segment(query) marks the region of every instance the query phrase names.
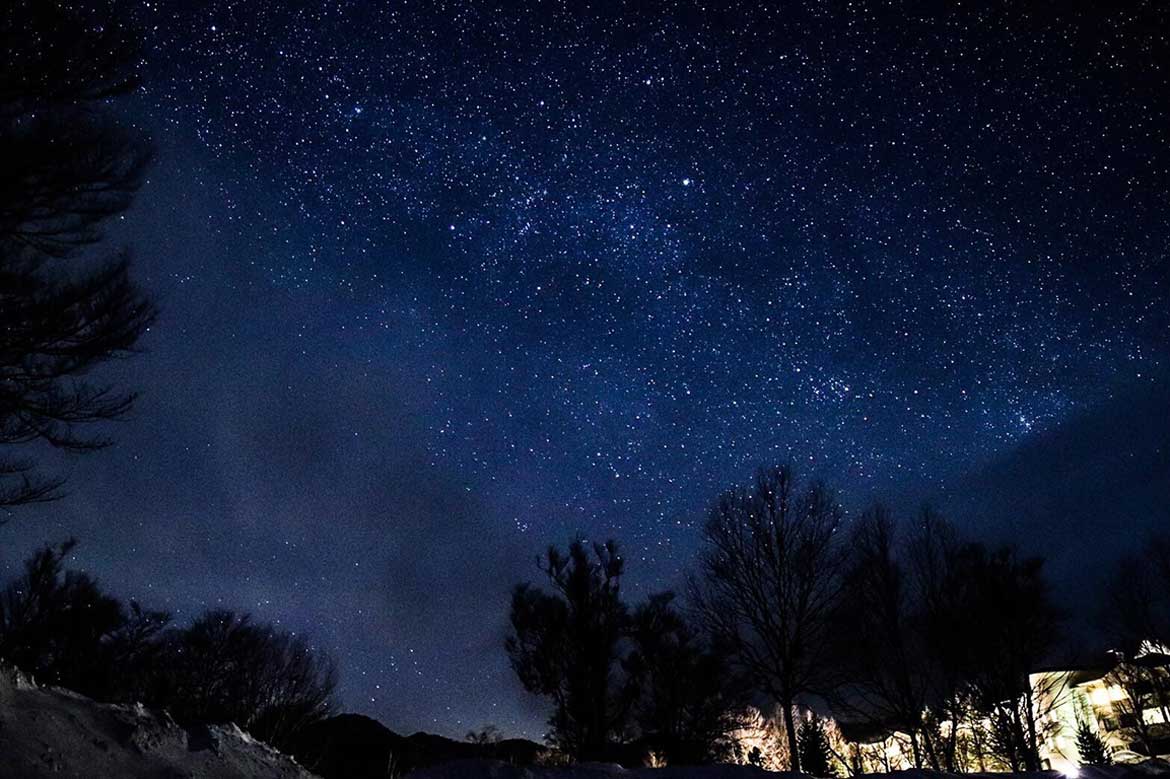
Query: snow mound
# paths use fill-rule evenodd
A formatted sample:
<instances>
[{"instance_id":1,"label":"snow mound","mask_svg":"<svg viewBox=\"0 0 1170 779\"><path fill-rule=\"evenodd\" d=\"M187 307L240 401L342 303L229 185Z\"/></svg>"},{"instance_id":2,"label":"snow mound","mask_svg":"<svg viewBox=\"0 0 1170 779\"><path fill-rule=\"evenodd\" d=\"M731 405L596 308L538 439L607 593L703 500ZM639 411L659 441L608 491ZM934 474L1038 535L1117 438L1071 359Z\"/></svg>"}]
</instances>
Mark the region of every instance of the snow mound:
<instances>
[{"instance_id":1,"label":"snow mound","mask_svg":"<svg viewBox=\"0 0 1170 779\"><path fill-rule=\"evenodd\" d=\"M7 666L0 667L0 776L15 779L46 777L187 777L203 779L310 779L314 776L288 757L255 740L235 726L204 726L184 730L165 712L152 711L140 705L104 705L67 690L39 686L26 675Z\"/></svg>"}]
</instances>

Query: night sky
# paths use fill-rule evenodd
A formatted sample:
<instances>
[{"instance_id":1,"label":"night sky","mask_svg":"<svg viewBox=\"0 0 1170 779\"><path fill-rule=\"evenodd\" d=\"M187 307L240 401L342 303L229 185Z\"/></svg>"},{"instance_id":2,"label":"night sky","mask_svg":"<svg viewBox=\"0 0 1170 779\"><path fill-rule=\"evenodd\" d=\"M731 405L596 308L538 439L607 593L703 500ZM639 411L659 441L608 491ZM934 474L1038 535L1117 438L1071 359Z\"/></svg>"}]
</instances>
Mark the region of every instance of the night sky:
<instances>
[{"instance_id":1,"label":"night sky","mask_svg":"<svg viewBox=\"0 0 1170 779\"><path fill-rule=\"evenodd\" d=\"M402 730L456 734L492 721L508 734L541 735L545 710L514 681L502 647L510 585L538 575L533 556L577 532L624 543L630 599L676 584L695 555L704 507L720 489L749 477L757 465L789 462L837 487L852 510L879 496L906 512L930 498L964 528L1017 539L1050 557L1060 591L1081 598L1077 582L1170 517L1170 7L1159 3L937 3L803 2L762 9L739 3L562 2L506 7L482 3L353 1L157 3L132 5L147 42L142 92L114 109L155 136L158 158L148 183L111 238L134 248L139 276L163 311L141 354L105 373L145 392L134 414L113 427L117 448L59 464L72 475L65 501L23 511L3 529L8 569L36 544L79 536L74 560L117 592L190 617L209 604L243 608L311 636L340 659L342 704Z\"/></svg>"}]
</instances>

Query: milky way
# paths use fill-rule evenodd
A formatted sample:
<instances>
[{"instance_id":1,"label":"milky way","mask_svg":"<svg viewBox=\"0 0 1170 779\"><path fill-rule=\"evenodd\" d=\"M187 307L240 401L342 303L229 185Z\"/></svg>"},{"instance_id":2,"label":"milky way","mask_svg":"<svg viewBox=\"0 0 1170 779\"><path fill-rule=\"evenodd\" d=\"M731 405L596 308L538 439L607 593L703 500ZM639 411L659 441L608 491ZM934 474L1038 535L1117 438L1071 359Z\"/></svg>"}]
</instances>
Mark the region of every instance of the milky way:
<instances>
[{"instance_id":1,"label":"milky way","mask_svg":"<svg viewBox=\"0 0 1170 779\"><path fill-rule=\"evenodd\" d=\"M1129 386L1160 381L1167 363L1170 148L1168 12L1150 3L1110 12L1062 2L990 9L981 4L779 3L767 10L741 4L533 3L524 8L455 3L275 2L264 0L179 9L149 1L133 11L149 35L142 97L129 110L167 146L211 160L198 175L161 164L155 178L194 176L209 200L208 240L233 249L158 282L178 301L186 284L226 284L228 265L249 269L248 296L313 302L284 312L278 340L306 363L297 371L310 385L343 355L364 404L407 389L410 419L376 418L420 448L418 480L432 469L473 504L457 517L385 518L387 544L433 536L436 522L476 522L472 548L421 544L425 573L409 592L459 585L427 578L434 567L459 568L491 548L531 553L576 531L622 539L645 586L671 582L692 556L704 502L763 463L795 461L860 500L881 489L929 493ZM535 736L542 715L518 691L500 657L480 674L470 695L443 684L499 648L504 591L518 568L486 575L493 598L467 603L457 647L400 638L406 616L388 626L389 636L360 650L347 641L364 618L346 598L373 582L314 562L313 543L302 536L299 562L248 555L249 576L313 582L339 607L327 636L341 658L347 704L397 724L456 732L489 719ZM331 523L332 565L378 566L377 532L355 531ZM341 404L337 425L361 440L372 421ZM325 606L275 611L310 630ZM187 582L166 591L172 604L199 597ZM243 333L243 355L273 348ZM288 383L290 409L305 390ZM394 389L378 384L392 364Z\"/></svg>"},{"instance_id":2,"label":"milky way","mask_svg":"<svg viewBox=\"0 0 1170 779\"><path fill-rule=\"evenodd\" d=\"M850 3L763 10L550 5L524 10L461 5L331 4L292 10L267 3L221 6L159 25L159 48L178 53L179 69L149 90L173 123L195 122L210 147L240 165L241 179L271 178L274 203L234 210L233 226L269 247L262 261L275 284L330 286L330 294L366 305L351 326L371 335L399 320L405 306L418 316L414 333L398 332L425 361L437 341L453 342L460 364L433 363L435 452L479 471L554 465L570 503L595 498L600 479L630 479L623 493L665 498L663 484L737 472L757 461L809 451L863 479L896 469L935 475L939 451L987 452L1096 398L1110 376L1137 377L1160 360L1149 347L1166 326L1164 273L1167 181L1164 14L1065 15L945 12L913 17ZM230 208L238 181L223 185Z\"/></svg>"}]
</instances>

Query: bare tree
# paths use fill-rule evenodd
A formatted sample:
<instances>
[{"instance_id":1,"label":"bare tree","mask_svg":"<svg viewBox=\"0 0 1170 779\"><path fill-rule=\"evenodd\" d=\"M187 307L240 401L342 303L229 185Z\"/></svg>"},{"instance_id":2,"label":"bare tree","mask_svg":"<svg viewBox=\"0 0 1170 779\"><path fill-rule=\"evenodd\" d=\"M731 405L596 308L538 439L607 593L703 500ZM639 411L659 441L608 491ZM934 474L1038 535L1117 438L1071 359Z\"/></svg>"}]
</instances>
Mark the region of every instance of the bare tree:
<instances>
[{"instance_id":1,"label":"bare tree","mask_svg":"<svg viewBox=\"0 0 1170 779\"><path fill-rule=\"evenodd\" d=\"M0 591L0 657L35 675L41 681L64 686L100 700L134 701L144 699L139 683L150 670L158 653L157 637L170 621L169 613L148 610L132 600L128 606L104 591L98 582L86 573L65 569L65 562L77 544L71 539L59 545L42 547L24 562L24 572Z\"/></svg>"},{"instance_id":2,"label":"bare tree","mask_svg":"<svg viewBox=\"0 0 1170 779\"><path fill-rule=\"evenodd\" d=\"M90 372L102 363L131 351L156 314L147 296L132 282L125 253L95 258L78 255L101 240L103 223L128 209L152 155L146 138L114 121L99 102L131 91L136 84L137 40L116 18L90 18L72 5L49 0L13 0L0 11L0 199L0 443L21 454L0 459L0 511L59 496L62 480L40 474L24 445L39 443L67 451L92 451L108 444L107 438L87 432L94 424L122 416L132 405L135 395L89 379Z\"/></svg>"},{"instance_id":3,"label":"bare tree","mask_svg":"<svg viewBox=\"0 0 1170 779\"><path fill-rule=\"evenodd\" d=\"M906 555L896 521L887 508L877 504L865 512L849 533L850 560L845 578L844 593L835 616L837 647L833 657L841 666L844 680L832 695L833 709L872 725L891 727L907 734L915 767L943 768L929 719L934 679L924 629L925 598L907 569Z\"/></svg>"},{"instance_id":4,"label":"bare tree","mask_svg":"<svg viewBox=\"0 0 1170 779\"><path fill-rule=\"evenodd\" d=\"M1115 565L1106 586L1099 622L1114 649L1126 656L1137 654L1145 643L1166 644L1170 636L1170 588L1164 587L1161 581L1156 560L1156 546L1146 546L1142 554L1124 556Z\"/></svg>"},{"instance_id":5,"label":"bare tree","mask_svg":"<svg viewBox=\"0 0 1170 779\"><path fill-rule=\"evenodd\" d=\"M908 574L917 604L916 627L921 633L928 663L919 670L928 675L928 711L923 718L924 743L932 744L940 770L961 771L966 764L962 751L973 744L965 744L960 735L974 716L968 666L961 660L964 655L963 632L965 624L960 589L955 586L963 580L955 570L962 542L952 525L931 509L925 507L917 516L909 532L905 551ZM982 733L976 729L969 731L974 734L976 751L982 748Z\"/></svg>"},{"instance_id":6,"label":"bare tree","mask_svg":"<svg viewBox=\"0 0 1170 779\"><path fill-rule=\"evenodd\" d=\"M1167 670L1168 657L1156 654L1134 655L1127 656L1118 652L1119 662L1104 678L1105 683L1120 689L1122 696L1112 704L1117 716L1119 729L1136 752L1152 757L1158 754L1157 744L1166 734L1167 715L1164 692L1170 679ZM1146 715L1149 710L1157 711L1160 716L1152 718Z\"/></svg>"},{"instance_id":7,"label":"bare tree","mask_svg":"<svg viewBox=\"0 0 1170 779\"><path fill-rule=\"evenodd\" d=\"M673 605L674 594L667 592L654 595L633 613L630 630L632 649L623 664L640 693L634 712L642 741L663 754L668 765L692 765L726 761L733 753L736 744L732 734L740 728L743 708L747 702L746 688L741 678L733 672L725 649L706 640Z\"/></svg>"},{"instance_id":8,"label":"bare tree","mask_svg":"<svg viewBox=\"0 0 1170 779\"><path fill-rule=\"evenodd\" d=\"M1162 618L1155 635L1149 638L1170 646L1170 534L1164 532L1152 533L1148 538L1145 553L1149 573L1156 583L1157 597L1162 609Z\"/></svg>"},{"instance_id":9,"label":"bare tree","mask_svg":"<svg viewBox=\"0 0 1170 779\"><path fill-rule=\"evenodd\" d=\"M844 557L841 535L843 512L833 494L822 485L799 486L788 467L759 470L753 488L728 490L715 502L704 530L705 547L700 560L701 576L692 583L696 607L710 633L730 648L736 660L760 688L774 698L782 711L792 770L799 770L799 750L793 708L802 696L827 689L829 682L820 655L827 645L831 619L841 588Z\"/></svg>"},{"instance_id":10,"label":"bare tree","mask_svg":"<svg viewBox=\"0 0 1170 779\"><path fill-rule=\"evenodd\" d=\"M310 645L304 638L252 620L250 616L222 609L205 612L187 628L172 631L164 637L166 666L160 670L148 700L153 704L168 707L180 722L234 722L276 748L289 749L303 727L330 714L338 676L332 657Z\"/></svg>"},{"instance_id":11,"label":"bare tree","mask_svg":"<svg viewBox=\"0 0 1170 779\"><path fill-rule=\"evenodd\" d=\"M1148 723L1145 710L1156 710L1163 723L1170 722L1170 656L1170 561L1170 536L1155 533L1146 537L1140 553L1125 556L1117 562L1107 583L1098 622L1109 639L1118 663L1106 679L1125 693L1125 697L1114 704L1118 710L1121 729L1138 752L1155 754L1155 741L1165 736L1166 725Z\"/></svg>"},{"instance_id":12,"label":"bare tree","mask_svg":"<svg viewBox=\"0 0 1170 779\"><path fill-rule=\"evenodd\" d=\"M965 682L977 712L989 722L987 749L1013 771L1040 770L1039 745L1046 734L1040 731L1048 710L1059 701L1063 691L1046 686L1061 681L1042 675L1034 680L1032 672L1043 665L1059 642L1063 614L1053 603L1043 571L1043 559L1033 557L1021 559L1010 546L991 551L979 543L964 543L954 553L946 583L948 613L935 615L937 631L948 631L950 635L939 643L944 659Z\"/></svg>"},{"instance_id":13,"label":"bare tree","mask_svg":"<svg viewBox=\"0 0 1170 779\"><path fill-rule=\"evenodd\" d=\"M93 682L105 660L104 653L106 643L119 629L126 619L119 601L102 591L98 583L86 574L65 570L64 562L77 543L71 539L55 547L46 545L25 561L23 574L8 585L0 596L0 656L49 683L66 686L92 694L93 690L88 685Z\"/></svg>"}]
</instances>

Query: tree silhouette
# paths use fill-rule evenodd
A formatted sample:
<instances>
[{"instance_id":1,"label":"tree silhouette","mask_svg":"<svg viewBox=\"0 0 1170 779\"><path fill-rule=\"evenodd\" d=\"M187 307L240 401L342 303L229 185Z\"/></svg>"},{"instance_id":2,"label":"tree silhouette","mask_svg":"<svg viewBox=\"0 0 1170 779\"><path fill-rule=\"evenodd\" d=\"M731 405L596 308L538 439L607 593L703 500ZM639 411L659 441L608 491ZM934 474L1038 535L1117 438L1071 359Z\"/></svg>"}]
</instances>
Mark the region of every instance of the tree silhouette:
<instances>
[{"instance_id":1,"label":"tree silhouette","mask_svg":"<svg viewBox=\"0 0 1170 779\"><path fill-rule=\"evenodd\" d=\"M0 593L0 657L33 674L38 680L59 685L103 701L147 704L168 709L182 724L233 722L271 745L288 750L304 727L330 714L337 676L333 660L302 638L231 611L207 611L186 628L168 627L171 619L168 613L149 610L132 601L127 605L103 591L98 582L86 574L64 569L64 562L77 543L73 540L40 549L25 562L25 570Z\"/></svg>"},{"instance_id":2,"label":"tree silhouette","mask_svg":"<svg viewBox=\"0 0 1170 779\"><path fill-rule=\"evenodd\" d=\"M931 711L922 719L923 745L934 754L941 770L956 772L965 769L963 750L974 750L981 766L984 740L981 726L969 728L972 738L961 737L962 726L943 727L943 721L960 724L969 722L973 713L971 670L966 658L966 631L973 626L964 611L964 580L957 567L964 543L952 525L933 511L925 510L919 514L910 530L904 550L907 573L918 603L914 611L914 626L925 646L926 665L918 666L917 671L929 675Z\"/></svg>"},{"instance_id":3,"label":"tree silhouette","mask_svg":"<svg viewBox=\"0 0 1170 779\"><path fill-rule=\"evenodd\" d=\"M1111 751L1103 741L1095 729L1090 726L1087 721L1082 720L1078 725L1076 733L1076 744L1081 766L1105 766L1113 764Z\"/></svg>"},{"instance_id":4,"label":"tree silhouette","mask_svg":"<svg viewBox=\"0 0 1170 779\"><path fill-rule=\"evenodd\" d=\"M1034 682L1029 674L1043 664L1060 640L1062 613L1053 602L1043 571L1043 559L1035 557L1020 558L1012 546L991 550L980 543L968 542L952 547L935 605L929 615L932 647L954 678L961 679L978 714L988 723L986 749L1013 771L1037 771L1040 765L1039 746L1046 734L1042 731L1050 709L1063 691L1038 686L1060 682Z\"/></svg>"},{"instance_id":5,"label":"tree silhouette","mask_svg":"<svg viewBox=\"0 0 1170 779\"><path fill-rule=\"evenodd\" d=\"M566 554L551 546L539 564L553 589L551 594L522 583L513 590L510 616L513 633L506 639L506 648L513 668L528 691L551 698L555 708L550 720L552 742L577 759L603 758L622 736L633 695L632 688L617 677L620 644L628 622L627 608L620 599L620 581L624 565L613 540L588 547L582 540L572 541Z\"/></svg>"},{"instance_id":6,"label":"tree silhouette","mask_svg":"<svg viewBox=\"0 0 1170 779\"><path fill-rule=\"evenodd\" d=\"M822 721L815 714L811 713L802 720L798 733L801 771L813 777L835 777L836 773L832 765L832 754Z\"/></svg>"},{"instance_id":7,"label":"tree silhouette","mask_svg":"<svg viewBox=\"0 0 1170 779\"><path fill-rule=\"evenodd\" d=\"M739 717L747 701L746 686L732 671L727 651L704 640L673 605L674 593L660 593L636 609L631 621L630 632L633 648L624 665L640 693L634 715L643 741L664 754L669 765L702 764L726 760L734 750L733 732L740 727Z\"/></svg>"},{"instance_id":8,"label":"tree silhouette","mask_svg":"<svg viewBox=\"0 0 1170 779\"><path fill-rule=\"evenodd\" d=\"M275 747L288 750L303 727L330 714L338 676L332 659L311 647L303 638L252 620L250 616L227 610L211 610L201 615L187 629L172 631L164 637L167 665L151 687L150 702L167 707L180 722L235 723Z\"/></svg>"},{"instance_id":9,"label":"tree silhouette","mask_svg":"<svg viewBox=\"0 0 1170 779\"><path fill-rule=\"evenodd\" d=\"M490 746L498 743L502 738L497 726L493 724L487 724L477 729L469 730L465 737L467 742L481 746Z\"/></svg>"},{"instance_id":10,"label":"tree silhouette","mask_svg":"<svg viewBox=\"0 0 1170 779\"><path fill-rule=\"evenodd\" d=\"M1150 756L1158 755L1165 732L1160 722L1166 722L1170 712L1167 708L1165 691L1170 684L1170 674L1167 670L1170 659L1160 651L1148 652L1139 650L1131 654L1116 652L1118 662L1103 679L1107 684L1120 689L1122 695L1111 703L1117 716L1120 732L1130 744L1134 751ZM1158 712L1158 718L1149 717L1150 710Z\"/></svg>"},{"instance_id":11,"label":"tree silhouette","mask_svg":"<svg viewBox=\"0 0 1170 779\"><path fill-rule=\"evenodd\" d=\"M19 449L19 454L0 458L0 511L59 496L62 480L41 474L23 446L35 443L78 453L107 446L109 440L89 431L93 424L116 418L131 408L135 395L87 378L100 363L130 352L156 315L152 303L131 278L126 254L82 258L83 250L101 241L103 223L126 210L140 185L151 155L146 139L110 118L99 102L131 91L136 83L137 39L110 14L89 16L73 7L53 0L13 0L0 11L0 183L0 444Z\"/></svg>"},{"instance_id":12,"label":"tree silhouette","mask_svg":"<svg viewBox=\"0 0 1170 779\"><path fill-rule=\"evenodd\" d=\"M102 592L95 581L86 575L63 570L63 560L77 544L72 539L56 547L45 546L26 561L24 574L8 585L0 599L0 655L48 683L74 688L88 693L94 672L103 664L104 642L123 626L125 618L120 602Z\"/></svg>"},{"instance_id":13,"label":"tree silhouette","mask_svg":"<svg viewBox=\"0 0 1170 779\"><path fill-rule=\"evenodd\" d=\"M863 513L849 533L849 558L842 597L834 616L833 660L841 669L842 682L830 695L834 709L852 720L905 732L914 766L945 770L956 769L949 739L955 728L938 728L938 713L942 713L954 723L961 709L954 702L963 686L939 663L938 648L930 645L931 608L950 606L949 602L932 599L934 573L931 565L925 565L926 575L915 564L915 555L935 545L935 552L949 557L953 552L939 549L934 538L943 522L928 509L920 513L908 534L885 506L875 505Z\"/></svg>"},{"instance_id":14,"label":"tree silhouette","mask_svg":"<svg viewBox=\"0 0 1170 779\"><path fill-rule=\"evenodd\" d=\"M8 584L0 595L0 656L45 682L62 686L101 700L139 700L144 697L139 683L158 653L157 638L170 619L168 613L146 610L132 600L128 608L116 598L104 592L96 580L84 573L64 570L64 562L77 543L71 539L60 545L40 548L24 564L24 572Z\"/></svg>"},{"instance_id":15,"label":"tree silhouette","mask_svg":"<svg viewBox=\"0 0 1170 779\"><path fill-rule=\"evenodd\" d=\"M732 489L721 496L712 509L704 531L705 549L701 558L701 578L693 583L693 594L701 617L712 635L731 649L740 666L760 688L774 698L782 711L792 770L800 770L796 729L792 713L799 697L829 687L821 652L829 645L832 616L840 592L844 562L839 532L844 514L833 495L821 484L799 488L790 468L761 469L752 489Z\"/></svg>"},{"instance_id":16,"label":"tree silhouette","mask_svg":"<svg viewBox=\"0 0 1170 779\"><path fill-rule=\"evenodd\" d=\"M1149 722L1143 711L1155 709L1164 723L1170 720L1170 674L1167 669L1170 640L1170 536L1163 533L1150 533L1143 540L1140 553L1127 555L1115 562L1103 595L1098 622L1108 637L1118 662L1107 677L1127 694L1113 705L1120 713L1121 731L1138 752L1156 755L1164 728Z\"/></svg>"}]
</instances>

